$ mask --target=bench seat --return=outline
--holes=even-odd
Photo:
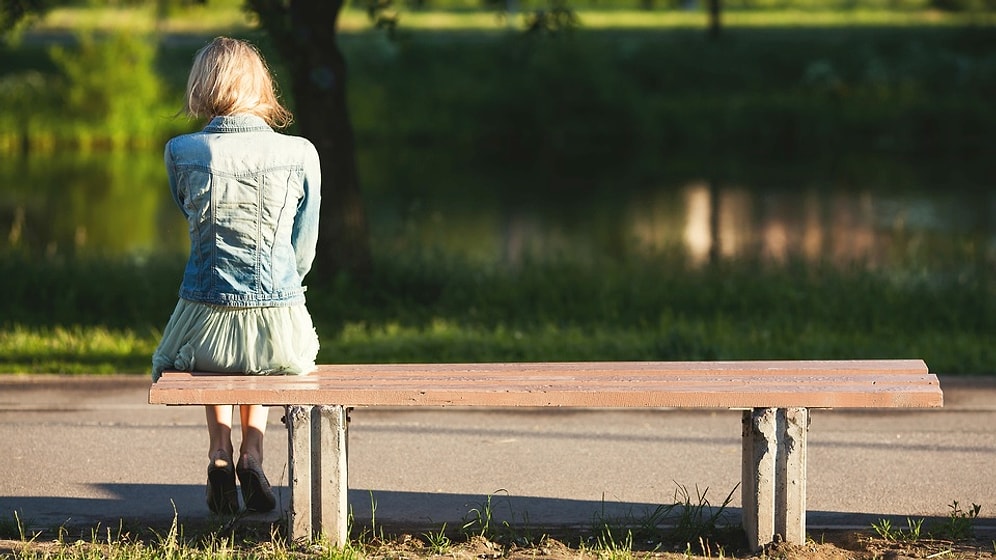
[[[856,407],[939,407],[939,385],[921,360],[872,361],[647,362],[512,363],[448,364],[322,365],[309,376],[250,377],[211,373],[166,372],[152,390],[153,404],[242,404],[293,405],[339,404],[349,406],[493,406],[741,408],[796,407],[823,408]]]
[[[263,377],[211,373],[167,371],[150,389],[149,403],[172,405],[250,404],[287,406],[291,498],[288,533],[297,540],[323,533],[334,542],[344,544],[347,535],[346,412],[349,408],[387,406],[650,408],[718,408],[743,410],[742,502],[744,530],[754,551],[779,537],[801,545],[805,540],[806,435],[809,424],[808,408],[926,408],[943,406],[943,396],[938,380],[922,360],[827,360],[815,361],[619,362],[581,362],[322,365],[311,375]]]

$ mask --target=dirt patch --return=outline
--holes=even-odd
[[[665,560],[699,560],[725,558],[755,558],[789,560],[894,560],[915,559],[976,560],[986,558],[996,558],[995,542],[983,540],[967,540],[958,542],[931,540],[922,540],[912,543],[898,543],[878,538],[869,532],[855,531],[838,531],[821,534],[819,542],[812,540],[803,545],[784,543],[773,544],[758,552],[750,552],[740,541],[726,545],[701,541],[695,544],[675,545],[655,545],[641,551],[639,547],[610,549],[574,544],[550,537],[542,539],[539,543],[526,546],[505,546],[480,537],[475,537],[465,542],[452,544],[444,549],[434,549],[422,539],[410,536],[368,547],[362,552],[366,558],[374,560],[416,560],[449,558],[460,560],[622,560],[630,559]]]

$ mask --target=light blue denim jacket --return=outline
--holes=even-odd
[[[179,292],[180,297],[194,302],[235,307],[256,307],[304,304],[304,280],[314,261],[318,231],[321,175],[318,152],[307,139],[274,132],[262,118],[251,115],[214,117],[202,131],[175,137],[166,144],[164,156],[172,196],[187,219],[191,248]]]

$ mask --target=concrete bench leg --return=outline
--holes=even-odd
[[[290,497],[288,516],[288,533],[291,540],[310,540],[312,536],[312,458],[312,431],[311,426],[312,406],[288,406],[286,410],[285,421],[288,432],[288,462]]]
[[[291,540],[308,540],[322,534],[337,546],[344,546],[348,539],[348,508],[346,454],[347,430],[346,408],[342,406],[296,406],[288,406],[285,418],[288,431],[289,474],[290,484],[290,506],[288,514],[288,532]]]
[[[807,408],[759,408],[743,412],[742,492],[743,524],[751,550],[757,551],[778,538],[790,543],[804,544],[806,537],[806,493],[807,437],[809,418]]]
[[[315,406],[313,412],[312,463],[312,480],[313,520],[315,532],[326,537],[333,544],[341,548],[348,542],[348,488],[347,465],[347,412],[344,406]]]

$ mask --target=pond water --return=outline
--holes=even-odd
[[[662,252],[684,251],[694,261],[758,255],[774,261],[797,258],[845,263],[859,261],[882,267],[918,264],[996,263],[996,176],[967,168],[897,162],[818,176],[804,170],[771,174],[771,170],[712,173],[682,172],[634,184],[618,177],[561,184],[512,174],[469,170],[446,164],[444,155],[409,157],[390,170],[378,163],[391,160],[390,154],[360,153],[365,202],[376,247],[398,250],[430,250],[513,266],[528,258],[639,258]],[[0,250],[15,247],[38,253],[92,253],[134,256],[183,253],[187,249],[184,225],[169,196],[160,153],[127,153],[6,158],[0,162]]]

